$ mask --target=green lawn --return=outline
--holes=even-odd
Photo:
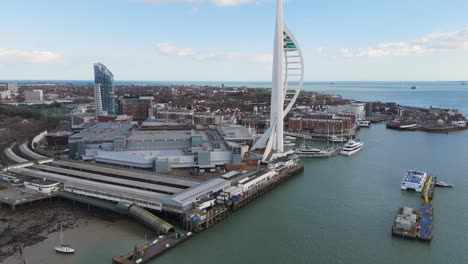
[[[70,114],[70,110],[69,110],[65,108],[46,108],[44,109],[40,109],[40,112],[44,115],[51,117],[53,117],[66,116]]]

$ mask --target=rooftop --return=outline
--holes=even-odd
[[[109,122],[104,122],[102,123],[98,123],[95,125],[82,131],[81,132],[70,137],[71,140],[99,141],[109,141],[113,140],[113,138],[117,136],[128,135],[133,125],[129,124],[121,124]]]
[[[171,196],[170,198],[173,200],[183,204],[183,203],[190,202],[193,200],[195,200],[198,196],[203,195],[208,191],[208,192],[213,189],[221,188],[223,185],[230,184],[229,182],[223,179],[219,178],[215,178],[202,183],[196,186],[190,188],[180,193]]]
[[[249,133],[249,129],[243,126],[239,125],[224,125],[219,128],[220,132],[224,138],[225,140],[234,139],[244,139],[251,140],[253,136]]]
[[[129,141],[161,141],[182,140],[186,140],[190,139],[192,135],[191,130],[159,130],[155,131],[147,130],[138,130],[131,133],[127,139]],[[195,136],[201,136],[204,141],[209,139],[205,131],[196,131]]]

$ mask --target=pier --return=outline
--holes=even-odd
[[[421,192],[421,204],[419,210],[408,208],[399,208],[392,227],[392,235],[410,239],[416,239],[424,241],[431,241],[433,237],[432,227],[433,229],[433,214],[432,199],[433,199],[436,181],[436,177],[429,175]]]
[[[52,193],[48,194],[36,193],[28,192],[20,188],[8,187],[0,191],[0,209],[5,205],[10,207],[12,211],[15,211],[18,206],[20,207],[24,204],[30,204],[37,201],[48,200],[50,204],[52,198],[58,196],[59,192]]]
[[[183,228],[187,231],[185,233],[175,228],[174,232],[170,232],[167,236],[160,236],[153,241],[140,246],[136,246],[134,251],[124,256],[119,256],[113,257],[113,263],[120,264],[137,264],[144,263],[155,257],[157,257],[181,243],[184,242],[192,236],[192,232],[196,233],[201,232],[218,223],[227,217],[277,186],[303,171],[302,163],[292,168],[285,169],[269,181],[261,185],[256,186],[255,188],[246,192],[236,201],[228,201],[224,204],[219,204],[214,206],[205,212],[204,211],[195,209],[185,213],[182,220]],[[196,218],[192,217],[197,214]]]

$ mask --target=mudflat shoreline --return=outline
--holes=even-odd
[[[5,207],[0,209],[0,263],[12,263],[7,259],[16,258],[20,259],[20,244],[27,251],[29,247],[33,246],[49,238],[54,238],[54,243],[49,246],[53,247],[58,239],[57,235],[60,229],[60,224],[62,224],[64,232],[71,229],[77,229],[86,225],[99,223],[102,224],[111,224],[123,217],[114,213],[96,208],[89,208],[81,204],[74,205],[67,201],[60,201],[56,200],[51,202],[38,202],[30,205],[26,205],[15,212]]]

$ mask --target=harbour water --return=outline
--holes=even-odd
[[[289,181],[224,221],[156,260],[152,262],[161,264],[199,262],[216,263],[326,263],[468,263],[468,245],[465,240],[468,227],[468,184],[466,154],[468,143],[468,133],[463,132],[446,135],[430,134],[419,132],[404,132],[389,130],[382,124],[360,132],[360,138],[367,143],[362,151],[353,156],[328,159],[304,160],[305,169],[303,175]],[[400,190],[400,182],[406,170],[414,167],[427,170],[455,185],[453,189],[437,189],[434,200],[434,238],[430,244],[391,237],[391,226],[398,206],[408,206],[419,208],[420,194]]]
[[[405,132],[386,129],[384,123],[360,131],[358,137],[366,143],[362,151],[352,156],[327,159],[304,159],[304,173],[279,186],[222,222],[199,234],[177,248],[150,262],[155,264],[192,263],[271,263],[409,263],[413,264],[444,263],[468,263],[468,202],[468,166],[466,152],[468,148],[468,131],[445,134],[432,134],[420,132]],[[419,84],[380,86],[362,84],[351,87],[349,83],[342,86],[338,84],[316,87],[319,91],[341,94],[345,97],[366,100],[394,101],[407,105],[451,107],[460,108],[464,114],[468,114],[468,87],[455,83],[443,83],[448,86],[438,86],[433,83]],[[398,206],[419,207],[419,194],[399,190],[400,182],[406,170],[412,168],[423,169],[454,185],[452,189],[437,188],[434,200],[434,238],[430,244],[391,237],[391,226]],[[94,236],[99,237],[99,243],[93,243],[93,247],[84,247],[65,263],[109,264],[112,256],[125,253],[133,248],[129,245],[142,241],[147,230],[133,225],[119,225],[118,229],[124,228],[125,237],[120,237],[96,230]],[[41,260],[47,259],[47,255],[54,252],[36,252]],[[418,86],[417,90],[409,90],[412,85]],[[79,238],[74,238],[86,241],[90,236]]]

